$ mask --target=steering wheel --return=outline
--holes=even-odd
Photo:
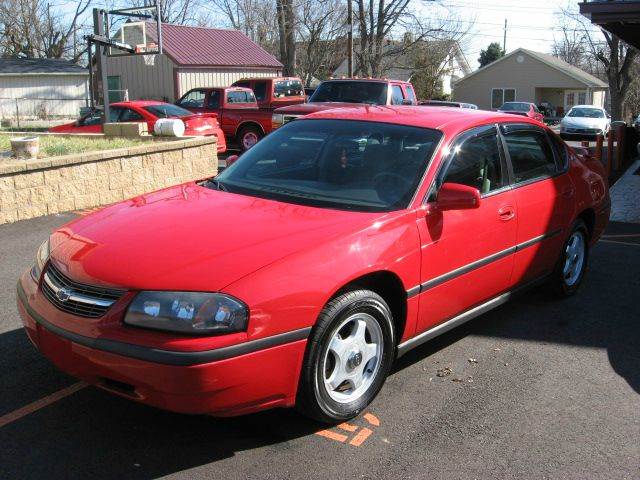
[[[380,199],[389,204],[394,204],[398,202],[405,192],[409,185],[409,181],[399,174],[391,172],[381,172],[373,177],[373,182],[374,188]]]

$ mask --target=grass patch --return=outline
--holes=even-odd
[[[144,140],[122,138],[69,137],[47,136],[39,136],[40,152],[39,157],[61,156],[64,155],[106,150],[135,146],[141,144]],[[10,140],[12,135],[0,135],[0,153],[11,150]]]

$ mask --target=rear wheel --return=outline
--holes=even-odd
[[[309,339],[300,381],[297,406],[306,415],[320,421],[330,423],[340,422],[358,415],[376,396],[388,375],[395,354],[394,331],[391,312],[385,301],[377,294],[368,290],[356,290],[338,296],[324,308]]]
[[[574,223],[570,234],[564,245],[563,250],[556,266],[551,281],[551,287],[556,295],[562,297],[567,297],[573,295],[579,287],[583,279],[586,272],[588,257],[588,241],[589,237],[588,230],[584,222],[580,219]]]
[[[252,147],[262,138],[263,134],[261,130],[257,127],[253,126],[245,126],[240,129],[237,136],[237,141],[242,151],[246,151]]]

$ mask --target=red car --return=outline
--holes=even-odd
[[[160,118],[181,118],[185,124],[185,136],[197,136],[216,135],[218,139],[217,149],[218,153],[226,152],[226,142],[217,120],[215,114],[195,114],[187,110],[165,102],[140,100],[140,101],[117,102],[110,104],[110,122],[146,122],[150,133],[154,131],[155,122]],[[49,128],[49,132],[60,133],[102,133],[102,119],[100,111],[93,111],[74,122]]]
[[[268,408],[295,406],[320,421],[339,422],[361,413],[382,387],[395,358],[418,345],[501,304],[522,289],[545,281],[558,296],[572,295],[584,279],[589,251],[606,227],[611,204],[602,165],[590,157],[579,155],[547,128],[532,120],[503,114],[446,108],[368,106],[320,112],[288,124],[266,137],[215,178],[168,188],[108,207],[59,228],[40,246],[34,266],[23,274],[18,283],[18,308],[30,340],[61,370],[126,398],[178,412],[236,415]]]
[[[527,102],[505,102],[497,111],[503,113],[508,113],[518,115],[525,116],[544,124],[544,115],[540,112],[538,108],[535,104]]]
[[[230,142],[236,142],[242,151],[247,150],[257,143],[263,136],[271,131],[271,112],[259,108],[253,91],[247,88],[237,87],[216,87],[212,88],[196,88],[189,91],[176,102],[177,105],[194,113],[215,113],[222,130]]]

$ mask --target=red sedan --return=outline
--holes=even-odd
[[[521,289],[545,281],[556,295],[571,296],[584,280],[589,251],[607,225],[611,204],[602,164],[575,152],[546,127],[529,119],[496,113],[445,108],[363,106],[322,112],[291,122],[266,137],[215,178],[193,182],[137,197],[76,220],[55,231],[39,248],[34,266],[19,279],[17,304],[29,338],[46,357],[67,373],[126,398],[178,412],[236,415],[272,407],[295,406],[320,421],[339,422],[361,413],[381,389],[395,359],[412,348],[503,303]]]
[[[152,133],[157,120],[161,118],[179,118],[185,123],[185,136],[197,136],[216,135],[218,139],[217,149],[218,153],[226,152],[226,143],[224,135],[214,113],[202,114],[195,114],[185,109],[169,103],[145,100],[140,101],[117,102],[110,105],[110,122],[146,122],[148,126],[148,131]],[[102,119],[100,111],[94,111],[71,123],[56,126],[49,129],[50,132],[59,133],[102,133]]]
[[[508,113],[518,115],[525,116],[544,124],[544,116],[539,110],[535,104],[527,102],[505,102],[497,111],[503,113]]]

